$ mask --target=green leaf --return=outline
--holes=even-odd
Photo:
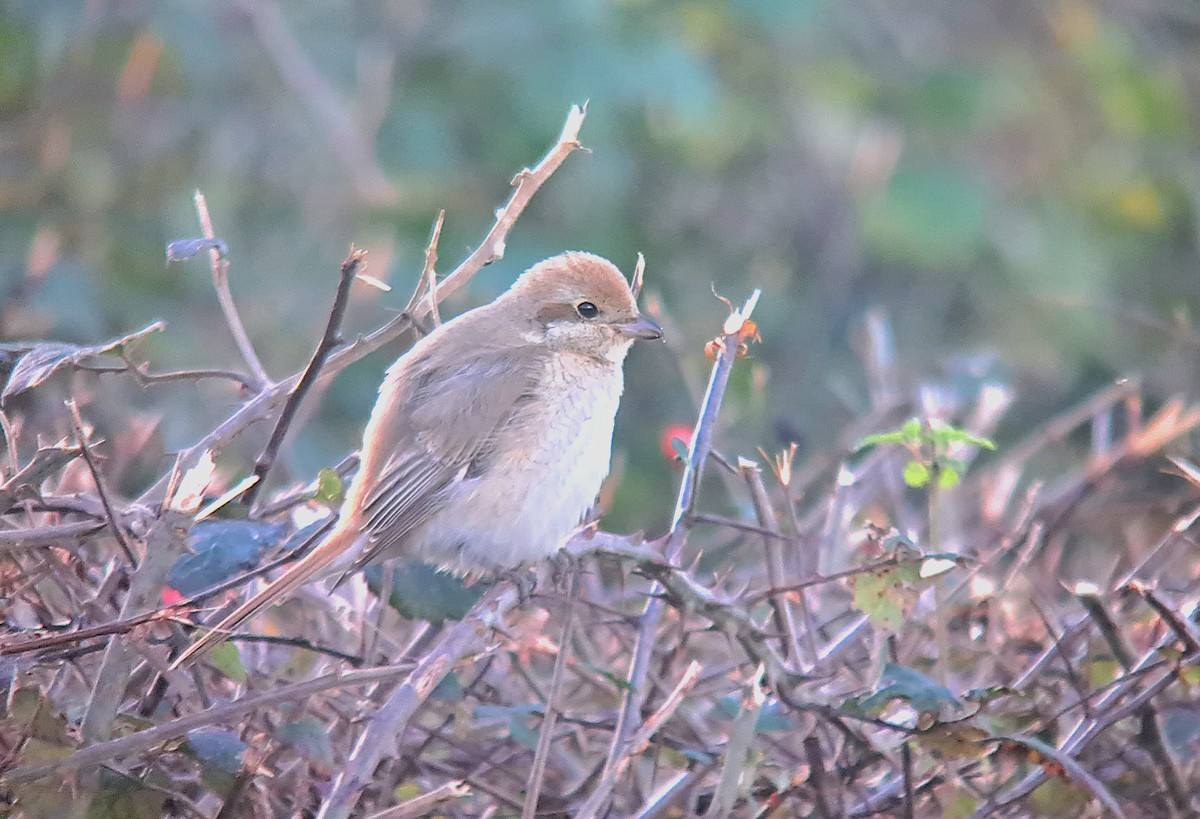
[[[889,663],[884,666],[881,676],[882,687],[860,704],[869,713],[880,713],[889,702],[897,699],[904,700],[918,712],[939,716],[944,708],[961,712],[963,704],[951,691],[924,674],[909,667]]]
[[[232,788],[240,771],[242,760],[248,745],[240,739],[237,733],[228,729],[209,727],[194,729],[188,732],[181,750],[201,764],[201,778],[207,786],[219,794],[225,794]]]
[[[930,469],[923,463],[916,460],[910,460],[906,465],[904,471],[904,480],[907,485],[914,488],[920,488],[926,486],[930,479]]]
[[[921,441],[922,431],[922,426],[919,419],[913,418],[905,422],[902,426],[900,431],[904,441],[915,443]]]
[[[465,700],[466,695],[461,683],[457,674],[452,672],[444,677],[430,693],[430,699],[445,702],[461,702]]]
[[[448,620],[461,620],[489,586],[486,582],[479,582],[467,587],[463,579],[421,561],[395,561],[392,567],[392,588],[388,597],[390,605],[408,619],[425,620],[436,626]],[[378,594],[384,573],[382,566],[372,565],[363,570],[369,588]]]
[[[241,660],[238,648],[235,644],[227,641],[218,645],[210,652],[209,660],[218,671],[231,680],[238,683],[244,683],[247,679],[247,672]]]
[[[305,715],[298,719],[281,724],[276,732],[279,739],[309,761],[327,767],[333,767],[334,757],[330,733],[323,724],[312,715]]]
[[[182,557],[172,567],[168,575],[167,584],[186,596],[195,594],[256,566],[264,553],[282,541],[286,527],[282,524],[232,520],[211,520],[194,525],[189,535],[189,554]]]
[[[950,443],[962,443],[992,450],[996,449],[995,444],[989,439],[974,435],[960,428],[950,425],[945,425],[933,430],[933,441],[943,448]]]
[[[121,775],[105,769],[101,769],[100,778],[100,786],[89,808],[87,815],[88,819],[156,819],[164,815],[163,809],[167,796],[165,791],[147,787],[133,777]]]
[[[898,567],[889,567],[855,575],[850,581],[854,591],[853,606],[865,614],[875,627],[888,631],[898,631],[904,623],[906,613],[916,601],[919,594],[902,583]]]
[[[889,432],[873,434],[865,437],[858,442],[854,449],[857,451],[883,444],[903,443],[906,440],[903,431],[897,430]]]
[[[37,687],[23,687],[11,692],[9,697],[6,717],[26,735],[50,743],[65,743],[67,739],[67,719],[57,711]]]
[[[315,499],[331,505],[339,504],[344,496],[344,489],[342,479],[334,469],[326,467],[318,471],[317,488],[314,494]]]
[[[960,481],[960,476],[958,470],[952,466],[945,464],[938,469],[938,480],[937,484],[939,488],[946,489],[956,486]]]

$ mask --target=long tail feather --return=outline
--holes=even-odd
[[[172,670],[182,666],[197,656],[214,648],[230,636],[240,625],[290,594],[326,569],[354,545],[360,534],[356,529],[339,524],[331,533],[306,556],[212,627],[177,657],[170,666]]]

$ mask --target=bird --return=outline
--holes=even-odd
[[[204,633],[172,662],[176,668],[222,641],[241,624],[311,580],[338,570],[349,573],[375,560],[399,556],[425,561],[456,573],[501,572],[540,560],[557,552],[591,510],[609,470],[615,417],[623,390],[623,362],[635,340],[662,339],[662,327],[638,309],[631,286],[614,263],[591,253],[572,251],[536,263],[491,302],[456,316],[422,337],[388,369],[363,435],[359,467],[350,483],[333,529],[304,557]]]

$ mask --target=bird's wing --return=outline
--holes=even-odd
[[[394,390],[392,405],[396,410],[375,433],[390,452],[372,487],[366,490],[359,513],[361,530],[368,534],[371,541],[355,563],[361,566],[401,542],[440,508],[453,481],[485,472],[494,446],[520,406],[535,391],[545,355],[532,348],[475,349],[456,361],[419,360],[411,363],[402,377],[390,378],[383,388]]]

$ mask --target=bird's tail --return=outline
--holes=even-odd
[[[242,624],[275,603],[280,601],[336,562],[353,547],[361,535],[356,526],[339,524],[309,554],[293,565],[283,574],[206,631],[202,636],[184,650],[170,665],[172,670],[180,667],[195,657],[217,646]]]

